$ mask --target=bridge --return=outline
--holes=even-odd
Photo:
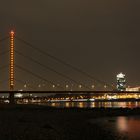
[[[10,103],[14,103],[14,94],[19,93],[23,93],[21,94],[27,93],[32,94],[30,93],[45,94],[58,94],[87,94],[114,93],[140,93],[140,92],[133,92],[129,91],[129,92],[124,91],[122,92],[118,91],[114,91],[115,87],[112,85],[96,78],[92,75],[69,63],[45,51],[29,42],[23,39],[18,36],[16,36],[14,31],[11,31],[9,35],[0,39],[0,45],[3,50],[0,54],[2,66],[0,68],[1,72],[1,76],[5,71],[7,79],[5,81],[5,79],[0,82],[1,84],[1,88],[0,93],[3,94],[9,94],[9,97]],[[40,57],[44,60],[44,59],[47,61],[51,60],[56,64],[64,67],[64,68],[79,74],[84,77],[85,81],[89,81],[86,83],[84,82],[79,79],[77,79],[73,76],[68,76],[71,74],[67,74],[58,70],[54,67],[52,62],[50,67],[48,64],[44,63],[45,61],[39,61],[38,57]],[[61,79],[62,83],[55,82],[55,76],[57,76]],[[55,75],[54,77],[52,76],[46,75],[48,71]],[[9,45],[6,44],[7,40],[9,41]],[[10,64],[6,64],[7,62],[8,60]],[[38,70],[40,70],[43,72],[38,72]],[[3,49],[2,46],[6,46]],[[35,67],[36,65],[36,69],[32,69]],[[23,51],[27,52],[29,53],[23,53],[25,52]],[[0,77],[4,77],[5,73],[4,75]],[[3,65],[4,63],[7,65]],[[18,47],[21,46],[23,47]],[[31,66],[33,65],[34,67]]]

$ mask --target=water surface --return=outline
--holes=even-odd
[[[97,123],[102,128],[106,131],[108,131],[107,135],[108,134],[112,135],[118,140],[140,140],[140,116],[130,116],[132,117],[124,116],[121,116],[117,117],[113,117],[115,118],[109,117],[111,118],[107,117],[109,118],[93,119],[89,121],[93,124]]]
[[[108,108],[121,108],[119,107],[126,108],[133,108],[140,107],[140,102],[138,101],[134,101],[136,102],[55,102],[45,103],[46,105],[60,108],[66,107],[68,108],[72,107],[87,108],[103,107]]]

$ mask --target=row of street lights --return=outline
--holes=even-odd
[[[48,86],[47,86],[44,84],[39,84],[35,86],[37,87],[35,88],[43,88],[47,87],[53,89],[51,88],[56,89],[60,87],[60,86],[63,87],[68,90],[69,89],[76,88],[80,89],[84,89],[85,88],[81,85],[76,85],[76,86],[72,84],[71,85],[65,84],[67,85],[62,86],[59,84],[53,85],[55,84]],[[31,87],[31,84],[24,84],[23,87],[25,89],[27,89]],[[98,86],[92,85],[90,85],[89,88],[94,89]],[[101,87],[104,89],[106,89],[109,88],[105,85]]]

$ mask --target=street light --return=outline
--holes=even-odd
[[[91,88],[94,89],[95,87],[95,85],[92,85]]]

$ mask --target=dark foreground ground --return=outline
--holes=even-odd
[[[74,108],[64,109],[66,108],[60,109],[52,108],[44,106],[30,105],[16,105],[12,106],[8,105],[0,105],[0,140],[119,140],[119,139],[123,140],[127,139],[120,136],[114,136],[114,134],[96,124],[93,124],[89,122],[90,119],[114,116],[136,115],[140,115],[140,108],[132,109],[127,109],[129,108],[123,109],[124,108],[114,109],[97,108],[93,109],[82,109]]]

